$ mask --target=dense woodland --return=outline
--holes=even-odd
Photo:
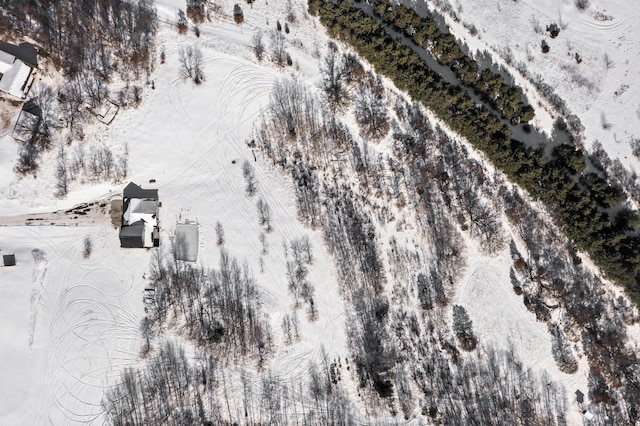
[[[591,366],[590,398],[599,405],[593,409],[606,411],[609,417],[621,423],[634,423],[638,421],[637,407],[640,395],[636,380],[639,374],[637,357],[627,345],[626,325],[634,322],[634,310],[621,298],[605,292],[599,279],[582,267],[572,244],[558,237],[559,231],[542,219],[542,215],[529,207],[526,198],[515,189],[493,181],[468,159],[464,148],[450,141],[437,129],[433,128],[415,106],[410,108],[395,106],[399,119],[394,136],[398,143],[397,158],[409,163],[413,174],[422,173],[415,192],[433,204],[433,193],[440,192],[444,204],[450,207],[455,217],[471,220],[458,220],[460,227],[480,239],[482,235],[499,235],[500,210],[518,232],[518,237],[526,243],[523,255],[512,242],[514,291],[523,293],[524,303],[541,320],[549,323],[554,342],[554,355],[561,371],[575,371],[575,359],[565,334],[580,338],[583,352],[587,355]],[[511,157],[511,163],[498,162],[511,177],[527,188],[533,178],[540,187],[532,193],[548,202],[551,197],[557,197],[547,212],[561,211],[558,215],[564,231],[581,248],[580,237],[575,236],[577,219],[563,216],[573,212],[584,220],[586,196],[593,198],[588,203],[607,229],[614,227],[599,209],[618,204],[621,195],[598,174],[583,173],[577,184],[571,177],[585,170],[584,155],[578,151],[559,146],[550,162],[541,153],[524,148],[511,140],[509,147],[538,159],[538,167],[525,167],[514,160],[525,159],[528,155]],[[351,43],[378,68],[389,70],[390,75],[408,79],[403,67],[380,60],[381,47],[393,42],[370,20],[371,27],[360,27],[352,24],[368,19],[357,10],[339,2],[321,5],[321,17],[333,32]],[[469,128],[461,127],[459,122],[436,105],[434,111],[465,136]],[[494,149],[485,142],[500,140],[494,135],[483,140],[482,132],[469,138],[474,146]],[[564,185],[556,182],[546,194],[540,194],[546,182],[553,183],[553,174],[544,179],[541,170],[564,177]],[[408,87],[409,92],[429,106],[443,97],[417,97],[423,93]],[[565,314],[561,330],[553,323],[551,313],[559,309]],[[613,169],[611,162],[600,152],[603,163],[600,170]],[[573,204],[556,193],[558,187],[564,189],[563,196],[574,194]],[[506,154],[488,150],[488,157],[500,159]],[[474,196],[483,187],[487,197],[476,200]],[[489,249],[495,245],[490,238],[482,243]],[[364,30],[370,38],[351,36]],[[373,49],[362,40],[370,40],[379,47]],[[618,236],[623,241],[635,241],[634,237]],[[457,202],[452,202],[451,189],[455,191]],[[581,231],[593,232],[587,223]],[[330,16],[326,19],[322,14],[323,7]],[[436,89],[422,86],[426,93]],[[439,148],[435,147],[429,140],[438,142]],[[375,43],[379,36],[386,42]],[[576,336],[574,328],[583,330]],[[422,290],[419,294],[433,294]],[[344,17],[344,28],[339,25]],[[419,280],[420,290],[425,286]],[[428,308],[432,303],[422,304]],[[499,227],[493,231],[491,225]]]
[[[35,87],[30,97],[45,114],[39,119],[27,120],[19,131],[30,136],[22,143],[19,160],[16,170],[19,174],[37,173],[40,155],[52,147],[55,133],[66,133],[67,142],[84,139],[83,123],[90,115],[90,111],[100,109],[108,99],[116,102],[120,107],[135,106],[140,102],[142,89],[154,66],[157,19],[153,0],[53,1],[21,1],[1,0],[0,5],[0,38],[17,43],[28,41],[34,43],[37,48],[40,68],[61,73],[65,83],[57,88]],[[61,196],[66,194],[67,182],[73,179],[65,167],[58,167],[59,181],[58,189]],[[118,82],[118,92],[112,93],[111,84]],[[105,166],[110,176],[114,168]]]
[[[282,317],[283,341],[273,336],[261,307],[261,297],[248,266],[241,266],[224,252],[218,270],[207,270],[176,263],[170,253],[155,256],[147,299],[148,316],[142,325],[147,362],[138,370],[127,370],[121,384],[106,394],[104,404],[112,424],[356,424],[361,422],[394,423],[397,419],[418,417],[434,424],[564,424],[571,394],[548,377],[525,367],[514,349],[499,350],[481,341],[464,306],[450,303],[466,264],[466,243],[468,237],[482,252],[493,253],[508,248],[514,261],[510,273],[514,292],[538,320],[546,324],[552,337],[552,354],[560,370],[570,375],[576,372],[579,357],[589,361],[589,409],[602,424],[634,424],[640,420],[640,363],[628,340],[627,326],[637,322],[637,312],[580,262],[574,244],[532,204],[530,198],[498,173],[488,173],[481,161],[471,158],[467,146],[432,124],[419,103],[410,103],[381,84],[379,76],[367,70],[355,55],[341,53],[338,46],[330,42],[321,59],[320,95],[298,79],[281,79],[274,87],[263,123],[256,129],[252,147],[259,148],[275,167],[292,177],[299,220],[320,231],[336,262],[340,291],[347,304],[348,357],[331,359],[324,352],[321,361],[309,362],[307,373],[295,377],[275,377],[268,371],[273,345],[292,345],[299,338],[299,321],[314,321],[313,287],[305,277],[312,251],[303,240],[285,243],[287,277],[295,311]],[[589,194],[598,209],[618,204],[620,195],[601,176],[584,174],[576,182],[570,178],[584,172],[584,155],[561,145],[550,160],[512,140],[497,117],[487,111],[439,105],[437,94],[463,97],[463,93],[437,82],[437,74],[418,90],[408,88],[415,100],[420,100],[464,136],[465,132],[478,132],[470,138],[475,147],[508,149],[506,154],[489,151],[489,158],[511,159],[505,171],[518,184],[553,182],[540,174],[558,169],[578,195]],[[331,30],[373,56],[368,60],[387,72],[393,66],[376,63],[398,47],[401,56],[406,54],[408,70],[430,74],[405,51],[393,44],[391,51],[377,54],[391,41],[373,21],[358,31],[367,31],[368,41],[382,43],[371,50],[353,38],[350,25],[366,18],[343,4],[314,3],[324,22],[332,18]],[[247,196],[256,196],[255,175],[250,163],[243,165]],[[260,199],[258,203],[258,221],[267,233],[270,228],[270,208]],[[601,152],[591,159],[602,171],[614,170],[616,166]],[[340,120],[341,112],[354,111],[359,136]],[[391,140],[392,154],[381,154],[376,146],[380,139]],[[346,393],[345,377],[357,382],[357,396]],[[196,347],[196,361],[186,361],[185,348]],[[216,227],[219,245],[224,245],[224,228]],[[411,73],[392,68],[409,84]],[[166,337],[169,333],[182,336],[184,344]],[[306,317],[295,312],[306,306]],[[492,134],[482,126],[493,123]],[[457,115],[466,116],[468,129]],[[263,251],[269,250],[262,233]],[[527,167],[517,161],[534,161]]]
[[[417,101],[422,103],[489,158],[493,163],[513,181],[528,191],[531,196],[544,202],[561,227],[566,236],[573,241],[578,250],[586,251],[609,278],[624,286],[630,297],[637,302],[640,292],[638,285],[640,261],[640,238],[633,233],[638,222],[638,213],[625,206],[621,206],[621,212],[610,217],[607,210],[620,201],[621,191],[607,175],[605,170],[587,171],[585,153],[576,146],[566,145],[556,148],[550,157],[546,157],[542,149],[529,148],[524,143],[511,138],[511,132],[495,115],[485,108],[479,108],[462,88],[447,84],[439,75],[427,67],[417,54],[390,35],[382,24],[343,0],[335,1],[309,0],[310,13],[318,14],[332,36],[349,43],[380,72],[392,79],[398,88],[407,92]]]
[[[0,26],[3,38],[16,41],[33,40],[37,47],[39,56],[50,60],[70,78],[78,78],[78,82],[89,91],[99,91],[100,83],[108,82],[116,74],[125,79],[129,73],[137,76],[151,71],[156,27],[156,16],[153,0],[126,1],[122,0],[82,1],[63,0],[52,2],[3,0],[0,5],[4,13],[0,17]]]
[[[293,176],[300,220],[321,229],[338,266],[341,289],[350,306],[347,330],[352,354],[350,359],[370,421],[386,405],[391,413],[409,418],[418,410],[424,417],[447,424],[564,424],[565,392],[551,381],[540,387],[540,377],[522,369],[514,354],[497,351],[478,342],[471,321],[463,306],[450,306],[449,300],[466,262],[461,232],[467,233],[488,253],[505,246],[496,186],[479,162],[469,159],[464,147],[430,124],[418,104],[410,105],[381,86],[374,90],[394,112],[380,111],[377,120],[386,121],[394,140],[394,156],[380,156],[364,121],[360,120],[361,141],[330,111],[336,108],[336,92],[348,97],[337,104],[343,109],[352,108],[359,119],[357,96],[373,81],[355,57],[339,54],[331,44],[322,60],[323,96],[319,99],[299,80],[281,80],[274,88],[269,118],[257,135],[256,142],[275,164]],[[426,244],[405,244],[405,232],[418,234],[416,239]],[[382,240],[381,228],[391,226],[398,231]],[[519,393],[523,386],[533,394]],[[543,397],[542,388],[552,392]],[[446,319],[452,313],[453,321]]]

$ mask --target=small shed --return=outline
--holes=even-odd
[[[577,402],[581,404],[584,402],[584,395],[579,389],[575,391],[576,399]]]
[[[4,266],[15,266],[16,264],[15,256],[14,254],[11,254],[7,255],[3,255],[3,262]]]

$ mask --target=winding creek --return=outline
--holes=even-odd
[[[554,131],[550,138],[545,134],[532,126],[523,124],[513,124],[508,120],[502,118],[500,112],[487,103],[470,87],[462,83],[455,73],[447,66],[440,64],[434,56],[426,49],[416,44],[408,37],[391,26],[382,22],[374,13],[373,6],[366,2],[351,0],[347,0],[350,4],[360,9],[383,26],[388,33],[420,56],[426,65],[448,83],[464,90],[475,103],[484,107],[495,115],[512,133],[511,137],[522,142],[528,147],[536,149],[543,146],[548,158],[555,146],[564,143],[569,143],[571,137],[569,133],[554,126]],[[425,17],[428,12],[436,21],[440,30],[444,32],[449,32],[442,16],[427,10],[425,6],[416,8],[416,5],[409,2],[406,6],[415,10],[421,17]],[[486,60],[478,61],[481,70],[489,68],[493,65]]]
[[[546,134],[530,125],[524,124],[513,124],[501,116],[500,112],[484,101],[472,88],[461,82],[454,72],[447,66],[440,64],[434,56],[426,49],[416,44],[413,40],[397,30],[392,26],[383,22],[374,12],[372,5],[365,1],[346,0],[353,6],[358,8],[383,26],[390,35],[400,41],[418,55],[430,69],[435,72],[448,83],[464,90],[478,107],[482,106],[495,115],[512,132],[511,137],[523,143],[528,147],[535,149],[542,148],[547,159],[552,160],[552,149],[563,143],[572,144],[572,135],[564,128],[559,128],[558,123],[554,123],[553,131],[550,137]],[[448,33],[448,28],[443,17],[436,12],[429,10],[424,3],[407,0],[398,2],[412,9],[422,17],[429,15],[435,19],[439,29],[443,32]],[[512,80],[512,77],[501,70],[496,70],[489,54],[480,53],[478,59],[478,54],[472,55],[478,63],[480,70],[489,68],[502,73],[506,81]],[[598,210],[605,213],[609,216],[609,220],[613,222],[615,217],[625,205],[624,202],[606,209],[598,205]],[[589,156],[585,155],[586,172],[592,172],[604,176],[594,165]],[[580,174],[575,174],[570,176],[574,182],[585,189],[580,180]],[[630,236],[640,235],[640,228],[626,233]],[[467,48],[463,46],[463,51],[468,54]],[[529,103],[525,97],[524,101]]]

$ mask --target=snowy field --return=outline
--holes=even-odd
[[[252,33],[247,26],[238,27],[228,19],[203,26],[200,40],[192,34],[177,38],[175,30],[162,24],[158,44],[166,48],[167,62],[154,72],[155,90],[149,90],[140,109],[121,112],[109,128],[97,125],[95,131],[104,143],[116,147],[127,141],[130,153],[130,179],[145,188],[157,187],[162,205],[160,211],[161,247],[167,248],[180,217],[196,218],[200,224],[199,263],[216,268],[220,251],[216,244],[215,224],[218,220],[224,227],[226,250],[253,269],[277,338],[283,315],[292,310],[293,300],[288,291],[283,243],[309,234],[316,258],[308,277],[316,286],[319,320],[309,324],[302,315],[302,340],[293,347],[280,346],[270,367],[275,376],[295,377],[306,372],[305,359],[319,359],[322,346],[333,356],[345,356],[344,314],[331,260],[323,247],[321,236],[298,223],[290,183],[260,159],[246,146],[253,124],[268,101],[271,85],[282,73],[269,64],[259,66],[247,46]],[[138,326],[145,313],[142,301],[151,252],[143,249],[120,249],[117,230],[107,225],[95,227],[0,227],[0,253],[16,253],[18,265],[0,269],[1,376],[0,397],[0,423],[15,425],[80,424],[103,424],[100,402],[105,388],[115,383],[124,366],[137,366],[142,342]],[[53,176],[44,173],[36,180],[28,177],[19,182],[11,173],[17,150],[13,141],[7,136],[0,142],[0,216],[57,210],[120,191],[125,184],[77,185],[65,201],[54,198]],[[177,55],[179,46],[196,42],[203,48],[206,80],[200,87],[179,78]],[[267,234],[268,254],[263,254],[256,203],[260,197],[271,206],[273,231]],[[248,158],[254,167],[258,185],[256,197],[246,196],[241,165]],[[158,5],[160,20],[173,20],[180,2]],[[82,256],[85,235],[93,240],[93,253],[88,260]],[[257,21],[261,11],[245,11],[246,21]],[[264,258],[264,272],[260,272],[260,257]],[[315,65],[310,60],[305,65],[312,70]]]
[[[633,156],[630,141],[640,138],[640,89],[637,82],[640,77],[640,7],[637,3],[622,0],[590,1],[584,10],[577,9],[574,0],[530,0],[508,1],[478,0],[409,0],[413,4],[439,9],[433,4],[449,4],[459,20],[455,22],[449,15],[446,20],[455,35],[476,51],[489,50],[495,60],[509,51],[512,57],[511,66],[499,58],[499,63],[513,70],[511,74],[518,77],[513,65],[520,62],[524,64],[531,75],[540,75],[566,103],[570,112],[577,115],[585,128],[584,134],[587,149],[597,140],[601,143],[612,159],[619,159],[628,168],[640,171],[640,159]],[[540,99],[523,79],[517,78],[518,82],[525,90],[536,110],[538,120],[533,122],[548,130],[550,123],[548,115],[537,103]],[[552,39],[546,27],[555,23],[560,29],[558,36]],[[548,54],[542,53],[541,44],[544,39],[550,47]],[[469,28],[474,27],[478,34],[472,37]]]
[[[101,143],[119,149],[126,143],[129,151],[130,179],[145,188],[158,187],[160,202],[161,248],[168,248],[177,223],[191,217],[199,223],[198,263],[216,268],[220,254],[215,228],[218,221],[224,226],[225,248],[253,271],[278,344],[268,368],[276,377],[291,379],[305,375],[309,359],[319,361],[324,347],[331,358],[348,356],[344,303],[339,295],[334,260],[328,255],[320,232],[305,228],[297,219],[291,181],[248,146],[255,123],[268,102],[273,82],[282,76],[294,74],[311,83],[318,80],[318,60],[311,52],[326,45],[327,39],[321,26],[303,16],[304,1],[297,1],[298,22],[292,29],[289,48],[295,66],[280,70],[267,61],[259,64],[248,47],[255,28],[270,29],[284,14],[284,1],[256,2],[253,9],[243,3],[245,23],[237,27],[230,16],[233,2],[221,1],[224,16],[202,25],[200,39],[192,33],[180,37],[170,25],[184,1],[160,0],[156,3],[161,24],[157,44],[166,50],[166,61],[151,75],[155,89],[146,88],[142,105],[137,109],[121,111],[109,127],[97,123],[91,131]],[[104,424],[101,403],[104,389],[115,383],[125,366],[140,366],[140,321],[144,316],[143,295],[152,252],[142,249],[119,249],[118,232],[108,224],[96,226],[0,226],[0,254],[16,253],[18,265],[0,269],[0,377],[0,425]],[[527,48],[535,55],[527,65],[553,86],[584,123],[588,142],[598,141],[628,165],[638,167],[627,142],[633,137],[640,137],[640,112],[636,82],[640,68],[640,46],[637,29],[640,10],[634,3],[612,0],[579,13],[571,2],[535,1],[501,2],[459,0],[461,21],[475,23],[481,40],[468,40],[470,45],[511,48],[516,59],[526,61]],[[577,374],[559,373],[551,354],[551,340],[545,325],[538,323],[513,290],[508,276],[512,260],[507,249],[493,256],[483,255],[467,241],[469,260],[453,302],[466,306],[480,342],[514,346],[528,369],[545,370],[567,387],[569,402],[576,388],[586,393],[587,365],[581,361]],[[117,193],[127,184],[74,184],[67,199],[56,199],[52,171],[18,181],[11,171],[18,151],[10,136],[0,139],[0,216],[54,211]],[[301,317],[301,340],[290,346],[282,345],[281,318],[292,311],[293,299],[287,288],[286,260],[282,244],[309,234],[315,257],[308,279],[315,285],[318,320],[312,323]],[[204,82],[200,87],[179,77],[178,48],[197,43],[204,53]],[[551,44],[551,52],[544,56],[538,49],[540,39],[528,20],[535,14],[543,25],[561,20],[568,25]],[[272,232],[266,233],[266,254],[263,246],[256,204],[261,197],[272,209]],[[247,159],[254,168],[257,181],[257,195],[248,197],[241,164]],[[581,420],[575,404],[570,404],[569,424],[580,424]],[[83,258],[83,241],[88,236],[94,245],[90,258]],[[605,110],[610,129],[603,129],[600,121]],[[607,51],[614,65],[607,67],[603,56]],[[584,61],[578,65],[571,55],[578,52]],[[357,392],[356,383],[350,383],[352,394]],[[44,162],[54,163],[53,152]]]
[[[0,295],[2,307],[1,358],[0,375],[4,378],[0,390],[0,411],[3,424],[91,424],[99,418],[101,411],[100,402],[103,392],[124,366],[133,364],[138,358],[141,341],[138,332],[140,318],[144,313],[140,300],[143,283],[142,275],[148,255],[145,251],[120,250],[116,230],[104,227],[16,227],[0,227],[0,244],[4,253],[16,253],[17,266],[0,268]],[[93,240],[93,253],[89,259],[83,258],[83,241],[87,235]]]

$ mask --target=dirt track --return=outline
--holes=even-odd
[[[0,216],[0,226],[91,226],[98,224],[106,224],[113,223],[111,215],[112,204],[110,199],[105,199],[87,203],[83,203],[67,210],[62,210],[49,213],[42,213],[8,216]]]

